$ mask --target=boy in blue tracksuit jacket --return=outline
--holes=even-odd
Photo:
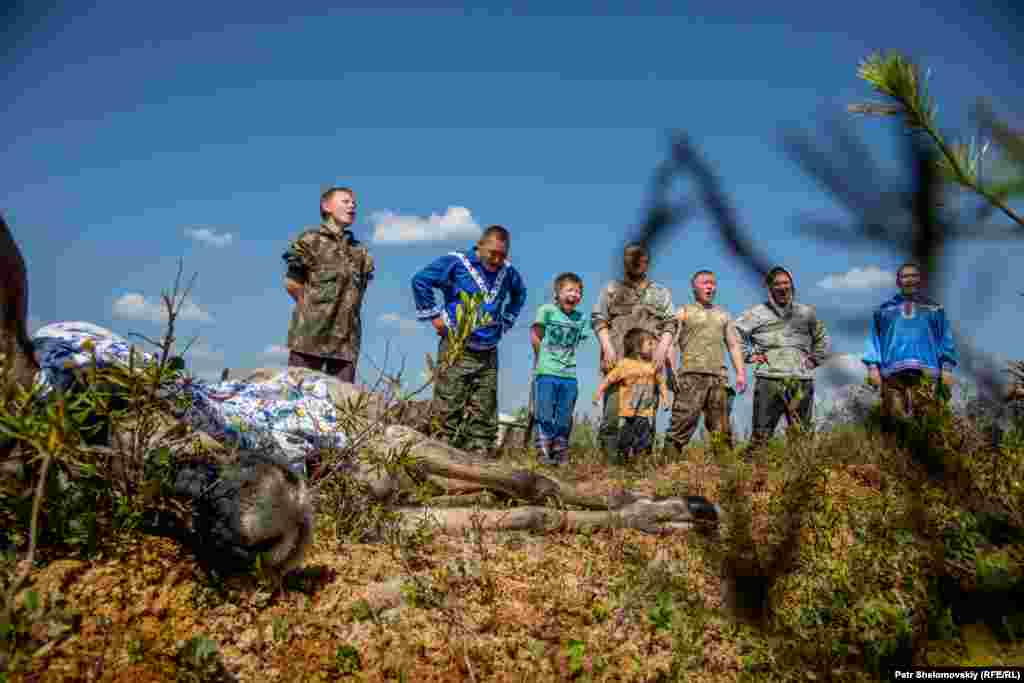
[[[919,292],[922,279],[920,269],[916,264],[904,264],[897,273],[897,284],[901,292],[881,305],[874,313],[863,360],[868,367],[869,382],[876,386],[881,385],[883,418],[889,421],[893,418],[910,416],[916,413],[912,398],[914,391],[926,374],[940,380],[948,386],[952,383],[951,369],[958,364],[958,356],[954,344],[950,325],[942,306],[923,297]]]
[[[475,247],[465,252],[452,252],[435,260],[411,279],[418,319],[430,321],[440,339],[438,354],[439,359],[446,353],[448,332],[455,328],[461,291],[471,295],[483,291],[485,295],[482,312],[490,314],[491,322],[476,329],[469,337],[460,359],[434,386],[435,405],[441,413],[441,429],[438,435],[454,447],[491,454],[495,445],[497,433],[498,344],[503,334],[512,328],[525,303],[526,291],[520,273],[507,262],[510,238],[508,231],[499,225],[486,228]],[[442,291],[443,305],[437,306],[433,289]]]

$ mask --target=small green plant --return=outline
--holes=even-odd
[[[568,674],[573,677],[583,673],[587,662],[586,646],[584,641],[577,639],[571,639],[566,646],[566,655]]]
[[[176,660],[178,665],[177,680],[183,683],[205,683],[224,680],[227,676],[227,671],[224,666],[217,642],[203,635],[198,635],[185,642],[176,654]]]
[[[978,526],[975,516],[966,511],[959,514],[955,522],[945,529],[943,536],[945,555],[949,559],[959,562],[973,562],[976,556],[977,545],[983,540],[977,530]]]
[[[365,599],[361,599],[357,601],[350,607],[349,612],[351,618],[356,621],[368,621],[373,619],[374,613],[370,604]]]
[[[288,639],[290,628],[290,624],[288,618],[284,616],[275,616],[272,621],[272,632],[274,640],[279,641],[285,641]]]
[[[140,638],[133,637],[128,639],[126,648],[129,660],[133,664],[141,663],[145,658],[145,652],[146,650],[144,641]]]
[[[1010,561],[1006,554],[1001,552],[975,556],[975,567],[979,591],[1009,591],[1018,579],[1012,575]]]
[[[339,646],[335,651],[334,662],[335,669],[338,674],[344,675],[355,674],[362,670],[362,661],[358,650],[350,644],[346,643]]]
[[[671,628],[674,613],[674,609],[671,597],[668,593],[662,593],[658,595],[655,604],[648,609],[647,614],[648,620],[651,626],[654,631],[667,630]]]
[[[899,659],[906,659],[909,655],[913,625],[910,611],[880,598],[866,600],[857,609],[857,620],[854,625],[858,632],[858,640],[862,643],[867,667],[869,671],[879,672]]]

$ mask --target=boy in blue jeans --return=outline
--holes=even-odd
[[[534,415],[536,423],[536,441],[539,463],[547,465],[558,465],[567,461],[569,440],[573,414],[578,392],[576,373],[576,350],[581,343],[592,335],[587,317],[575,309],[582,299],[583,283],[578,274],[566,272],[558,276],[554,284],[554,303],[539,305],[531,333],[531,341],[536,357],[534,384]]]

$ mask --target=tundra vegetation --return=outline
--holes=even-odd
[[[348,442],[340,449],[321,453],[309,484],[317,498],[316,534],[300,568],[280,577],[258,559],[247,573],[225,574],[200,562],[187,544],[146,533],[156,510],[188,524],[189,511],[168,492],[175,462],[199,459],[229,463],[237,454],[170,418],[168,387],[182,370],[174,354],[176,312],[184,298],[177,283],[164,298],[169,320],[155,364],[84,371],[77,391],[38,401],[25,377],[24,306],[4,306],[5,374],[0,419],[6,452],[0,508],[6,548],[0,562],[0,675],[6,680],[362,680],[798,681],[875,679],[893,664],[1024,664],[1024,430],[1011,419],[994,443],[990,425],[1002,408],[998,400],[936,403],[896,435],[882,433],[874,395],[859,390],[815,424],[794,426],[749,462],[716,438],[689,446],[678,459],[650,458],[625,468],[608,466],[595,447],[589,420],[575,423],[569,467],[554,471],[538,466],[530,451],[511,444],[496,464],[479,461],[420,437],[403,423],[429,430],[429,416],[414,402],[453,358],[429,359],[430,381],[403,393],[401,372],[385,374],[371,393],[339,387],[334,398]],[[942,166],[925,142],[911,139],[908,156],[912,188],[869,205],[807,140],[790,137],[790,150],[851,207],[860,222],[850,231],[817,234],[834,240],[870,239],[921,261],[934,280],[936,255],[978,220],[956,222],[935,210]],[[679,136],[655,177],[653,205],[639,237],[656,246],[703,206],[745,267],[757,276],[767,263],[739,225],[713,174],[685,138]],[[880,63],[879,89],[896,100],[885,113],[904,113],[915,100],[893,85],[921,82],[914,64],[892,55],[871,57],[861,68]],[[1008,166],[1024,166],[1019,139],[1003,128],[992,139]],[[683,501],[702,495],[725,512],[716,524],[695,519]],[[973,176],[985,203],[1010,216],[1008,181],[995,190]],[[981,391],[1007,384],[988,374],[974,349],[963,349]],[[479,323],[474,300],[466,299],[456,341]],[[680,173],[693,180],[698,198],[669,196]],[[846,169],[855,168],[863,149],[846,146]],[[962,172],[969,158],[947,147]],[[1018,385],[1024,378],[1024,365],[1010,366]],[[843,323],[863,332],[864,319]],[[864,173],[876,193],[877,174]]]

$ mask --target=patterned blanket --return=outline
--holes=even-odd
[[[347,437],[339,430],[337,410],[331,399],[329,378],[283,372],[259,383],[232,381],[214,383],[198,379],[185,372],[178,373],[172,386],[164,387],[164,397],[176,399],[178,417],[227,446],[272,453],[281,458],[297,473],[305,474],[306,458],[318,449],[345,446]],[[85,322],[60,322],[44,326],[33,334],[36,357],[41,369],[35,381],[43,397],[55,389],[66,389],[72,384],[75,370],[92,364],[94,353],[97,367],[137,367],[157,361],[153,355],[133,347],[127,340],[104,328]]]

